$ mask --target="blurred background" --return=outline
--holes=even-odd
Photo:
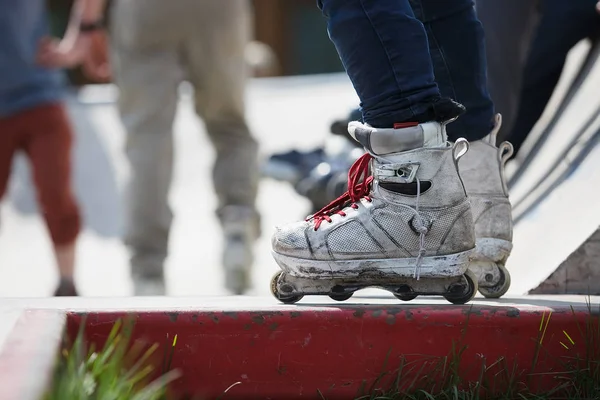
[[[326,31],[326,22],[313,0],[253,0],[252,5],[252,36],[245,49],[245,60],[250,72],[245,94],[247,126],[259,145],[260,179],[257,198],[261,235],[253,246],[254,258],[247,295],[269,295],[269,278],[278,269],[270,254],[270,236],[274,226],[303,218],[345,190],[346,172],[351,162],[363,153],[345,137],[345,126],[359,103]],[[515,207],[515,247],[507,265],[513,276],[513,287],[509,293],[523,294],[545,280],[597,230],[600,219],[597,192],[600,170],[599,138],[600,82],[597,37],[584,34],[565,50],[566,62],[552,96],[523,145],[523,151],[509,163],[511,198]],[[69,85],[66,103],[76,137],[72,158],[74,190],[81,209],[83,228],[77,242],[75,279],[81,296],[125,296],[133,293],[128,250],[124,244],[124,190],[132,173],[125,154],[126,132],[117,107],[119,91],[112,80],[91,80],[78,67],[67,72]],[[173,127],[174,143],[174,168],[169,200],[174,217],[169,242],[169,254],[164,264],[167,295],[176,296],[231,294],[224,284],[222,253],[225,243],[215,211],[219,202],[212,185],[212,167],[217,156],[203,121],[194,111],[194,87],[184,80],[178,90],[178,106]],[[50,296],[58,281],[51,240],[40,214],[28,160],[20,153],[14,160],[9,187],[0,208],[0,296]],[[53,35],[62,37],[68,24],[72,0],[48,0],[48,11]],[[516,41],[530,41],[538,21],[533,19],[523,22],[527,28]],[[482,19],[490,40],[502,40],[501,29]],[[511,3],[497,0],[495,5]]]

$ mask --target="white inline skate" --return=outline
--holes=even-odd
[[[281,270],[272,278],[271,289],[275,297],[285,303],[295,303],[305,295],[326,295],[339,302],[348,299],[360,288],[378,287],[389,291],[401,300],[409,301],[420,295],[441,295],[454,304],[465,304],[474,297],[478,289],[478,279],[468,268],[471,255],[475,246],[475,233],[470,204],[458,170],[458,160],[468,151],[468,144],[464,139],[452,144],[448,143],[444,124],[433,122],[421,124],[399,124],[393,129],[378,129],[356,122],[350,122],[349,133],[368,150],[349,170],[348,192],[306,220],[277,228],[272,238],[273,255]]]
[[[470,269],[478,278],[479,292],[487,298],[499,298],[507,292],[510,286],[510,275],[505,266],[506,261],[512,249],[512,209],[509,200],[504,170],[506,162],[513,152],[513,146],[506,141],[496,147],[497,135],[502,123],[501,115],[497,113],[495,126],[491,133],[481,140],[470,142],[470,148],[468,152],[461,160],[459,164],[459,170],[471,203],[474,219],[476,239],[476,250],[473,254]]]

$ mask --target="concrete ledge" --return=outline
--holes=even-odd
[[[58,350],[60,346],[66,319],[65,313],[60,311],[46,310],[24,310],[0,350],[0,399],[13,400],[41,400],[46,389],[50,384]]]
[[[210,399],[220,397],[229,387],[225,399],[320,399],[355,398],[365,384],[369,386],[385,371],[394,373],[402,365],[414,365],[403,376],[406,381],[432,373],[435,359],[449,363],[453,352],[462,352],[459,365],[464,379],[481,382],[483,369],[486,378],[497,378],[504,367],[529,377],[532,390],[546,390],[556,386],[555,374],[565,371],[565,356],[574,359],[586,356],[586,329],[597,329],[599,299],[574,296],[529,296],[492,302],[480,300],[465,306],[450,305],[442,301],[403,303],[386,298],[372,299],[358,298],[352,303],[337,303],[314,297],[323,304],[278,305],[273,299],[242,297],[207,298],[49,299],[35,301],[9,300],[14,306],[21,304],[50,309],[25,312],[0,356],[0,398],[34,399],[32,392],[23,392],[26,382],[47,377],[57,349],[62,315],[67,316],[67,331],[73,338],[85,316],[87,340],[101,346],[116,319],[131,316],[135,319],[134,342],[148,346],[158,342],[157,372],[162,372],[166,359],[171,359],[171,367],[181,370],[184,375],[171,386],[175,394]],[[497,382],[496,391],[505,390],[509,382]]]
[[[445,304],[401,304],[382,301],[378,304],[339,304],[292,306],[279,306],[263,300],[262,308],[241,304],[236,307],[164,308],[152,311],[91,311],[87,317],[87,340],[103,342],[115,319],[132,314],[136,319],[135,340],[147,344],[160,343],[159,355],[172,353],[172,367],[182,370],[184,376],[172,386],[176,394],[218,398],[228,388],[226,399],[270,398],[301,399],[320,399],[320,392],[326,399],[355,398],[364,384],[370,385],[385,371],[392,372],[404,362],[424,365],[421,375],[431,374],[431,360],[450,356],[452,350],[463,351],[460,362],[465,380],[481,380],[481,366],[503,361],[485,373],[490,376],[497,375],[502,366],[526,374],[564,370],[563,356],[584,356],[586,342],[581,330],[590,319],[591,312],[582,301],[570,304],[539,299],[540,305],[509,303],[456,306]],[[531,386],[540,390],[554,388],[556,379],[542,375],[533,381]],[[75,333],[81,321],[81,313],[69,313],[69,332]],[[419,367],[406,376],[407,381],[414,379]],[[506,390],[506,386],[499,382],[496,390]],[[570,343],[564,332],[576,343]],[[176,347],[171,348],[176,334]]]

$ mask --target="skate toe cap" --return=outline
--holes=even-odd
[[[307,222],[299,222],[280,227],[276,227],[271,239],[272,249],[277,253],[290,256],[303,257],[310,257],[310,251],[308,242],[305,231],[308,226]]]

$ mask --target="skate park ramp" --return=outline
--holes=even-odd
[[[116,89],[111,84],[85,88],[69,96],[69,108],[77,133],[76,147],[73,155],[75,172],[74,184],[84,215],[84,229],[79,243],[77,281],[84,296],[123,296],[131,293],[127,253],[121,242],[123,228],[122,191],[129,173],[123,152],[125,136],[115,105]],[[189,90],[182,84],[180,105],[174,125],[175,149],[175,168],[170,200],[175,215],[166,270],[168,293],[176,296],[223,295],[220,255],[221,241],[218,222],[214,214],[216,200],[212,189],[211,170],[214,154],[201,122],[194,114]],[[576,149],[587,146],[588,154],[558,187],[538,199],[536,207],[523,213],[525,203],[514,209],[518,219],[514,232],[515,244],[508,266],[513,278],[511,294],[524,294],[544,280],[587,238],[595,231],[600,222],[599,194],[600,150],[589,132],[577,142]],[[263,156],[293,148],[306,150],[322,144],[333,119],[344,117],[359,102],[348,79],[343,73],[311,76],[255,79],[250,82],[247,94],[249,124],[262,147]],[[52,290],[57,278],[51,249],[43,222],[39,217],[27,163],[21,156],[15,160],[8,196],[1,209],[0,240],[0,296],[17,297],[47,296]],[[524,200],[560,154],[561,165],[571,159],[560,152],[577,133],[588,117],[597,112],[600,102],[597,90],[600,84],[600,72],[596,64],[526,171],[512,189],[512,199],[515,204]],[[261,182],[258,204],[262,217],[262,236],[256,246],[256,262],[252,277],[254,286],[249,295],[270,295],[269,286],[270,276],[278,269],[270,254],[270,236],[275,225],[304,218],[309,211],[310,203],[297,195],[289,185],[265,179]],[[579,46],[571,53],[560,90],[564,91],[577,71],[588,49]],[[379,291],[363,291],[360,295],[390,295]],[[589,130],[597,132],[599,128],[596,120]],[[548,122],[547,112],[541,120]]]
[[[507,264],[513,278],[509,294],[523,294],[541,284],[560,266],[571,271],[569,275],[565,271],[553,277],[553,292],[565,292],[556,279],[571,279],[579,294],[587,294],[587,289],[594,293],[600,290],[597,283],[588,288],[589,268],[599,269],[599,264],[589,260],[583,268],[575,264],[575,258],[562,265],[565,260],[592,236],[600,224],[599,182],[600,152],[600,99],[598,88],[600,84],[600,65],[597,61],[600,48],[597,43],[582,42],[571,51],[560,82],[542,117],[531,133],[524,147],[530,154],[517,160],[515,164],[522,163],[526,157],[528,164],[520,173],[515,173],[515,165],[508,166],[511,199],[515,223],[513,252]],[[549,293],[549,285],[542,285],[536,293]],[[580,249],[578,263],[585,262],[581,255],[584,250]]]

